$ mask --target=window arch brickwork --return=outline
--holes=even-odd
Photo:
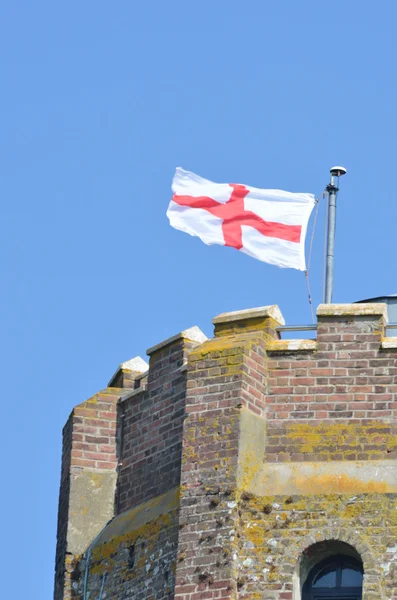
[[[353,559],[362,563],[364,572],[362,600],[390,600],[385,594],[382,585],[380,567],[377,563],[371,550],[358,534],[350,531],[337,528],[333,530],[327,530],[314,536],[308,535],[298,541],[291,557],[295,563],[295,567],[293,587],[293,600],[302,600],[302,590],[307,577],[313,568],[325,558],[329,558],[338,554],[349,556]]]
[[[326,541],[312,545],[302,557],[300,568],[300,581],[302,592],[302,600],[336,599],[341,598],[345,600],[362,600],[363,564],[358,554],[352,546],[335,540]]]

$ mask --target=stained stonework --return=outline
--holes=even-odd
[[[142,360],[126,361],[111,380],[112,386],[75,408],[65,428],[57,546],[55,599],[182,600],[301,600],[302,587],[311,567],[323,558],[339,551],[362,561],[364,571],[363,600],[397,600],[397,345],[384,337],[386,312],[383,304],[319,306],[316,340],[281,340],[277,328],[284,320],[276,306],[224,314],[214,319],[215,337],[209,340],[195,327],[151,348],[149,370]]]
[[[89,548],[84,558],[79,564],[79,572],[75,586],[75,596],[84,598],[84,593],[88,597],[98,598],[102,589],[107,591],[107,598],[113,589],[116,598],[136,597],[167,598],[172,596],[175,583],[175,558],[177,549],[179,502],[179,487],[153,499],[139,505],[115,517]]]

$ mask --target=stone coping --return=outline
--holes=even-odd
[[[381,347],[384,349],[397,349],[397,337],[388,337],[382,339]]]
[[[181,332],[149,348],[146,352],[149,356],[155,352],[181,339],[185,339],[191,341],[201,344],[208,340],[207,336],[201,331],[199,327],[194,326]]]
[[[120,371],[124,370],[128,370],[134,372],[142,374],[146,372],[150,368],[147,362],[139,356],[137,356],[120,364],[119,366],[109,381],[108,387],[112,387],[112,384]]]
[[[255,308],[229,312],[227,313],[223,313],[215,317],[212,321],[214,325],[234,322],[260,318],[271,318],[281,325],[285,325],[285,321],[279,308],[277,305],[270,305]]]
[[[386,322],[388,322],[387,305],[383,303],[356,303],[352,304],[320,304],[317,309],[317,317],[332,316],[382,316]]]
[[[316,350],[317,345],[316,340],[308,339],[294,339],[290,340],[273,340],[267,343],[266,348],[267,352],[280,352],[303,351],[312,351]]]
[[[120,369],[125,369],[142,373],[148,370],[149,366],[147,362],[139,356],[136,356],[136,357],[124,362],[120,365]]]

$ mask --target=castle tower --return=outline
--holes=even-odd
[[[208,341],[196,326],[149,349],[149,368],[141,358],[122,364],[107,388],[74,409],[65,427],[59,511],[55,599],[182,600],[311,600],[331,597],[370,600],[397,600],[397,338],[385,338],[386,306],[380,303],[319,305],[316,339],[284,340],[279,336],[284,320],[276,305],[216,316],[214,338]]]

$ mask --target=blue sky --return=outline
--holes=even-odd
[[[120,362],[144,353],[153,344],[195,324],[211,335],[211,318],[220,312],[277,303],[289,323],[309,323],[310,317],[303,273],[267,266],[229,248],[204,246],[200,241],[170,228],[165,216],[174,168],[179,165],[212,180],[320,194],[327,182],[331,165],[344,164],[349,173],[342,179],[338,205],[334,300],[341,303],[397,291],[395,257],[397,212],[395,167],[397,84],[395,73],[397,5],[391,0],[376,3],[363,0],[325,2],[246,0],[111,2],[93,0],[61,2],[1,0],[0,7],[0,104],[1,282],[1,355],[3,400],[2,465],[2,565],[7,565],[2,584],[2,597],[41,599],[52,597],[62,427],[73,406],[104,387]],[[321,206],[314,243],[311,282],[314,304],[321,303],[324,213]]]

